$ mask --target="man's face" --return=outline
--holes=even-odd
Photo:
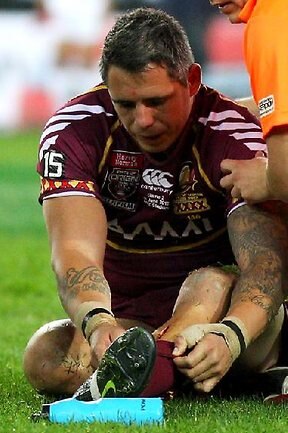
[[[216,7],[220,10],[220,12],[227,16],[231,23],[238,23],[240,22],[239,15],[244,6],[248,0],[209,0],[211,4],[212,5]]]
[[[166,151],[174,142],[180,134],[186,123],[191,110],[195,89],[191,90],[193,86],[189,85],[185,86],[169,77],[165,68],[158,65],[151,64],[146,71],[139,73],[130,73],[123,69],[115,66],[111,66],[108,73],[108,78],[107,82],[110,95],[116,111],[121,121],[128,132],[133,138],[144,152],[156,153]],[[198,83],[197,90],[200,84]]]

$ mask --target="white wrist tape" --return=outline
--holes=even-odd
[[[84,337],[88,340],[92,333],[93,333],[97,326],[104,322],[115,323],[114,315],[109,309],[105,308],[97,302],[93,301],[89,301],[81,304],[81,305],[75,317],[74,322],[77,328],[82,330]]]
[[[220,322],[230,328],[232,330],[233,330],[237,337],[239,342],[240,348],[240,352],[238,356],[243,353],[246,349],[250,342],[250,341],[247,330],[243,322],[238,318],[234,316],[227,316]]]
[[[101,303],[93,301],[88,301],[84,302],[80,305],[78,310],[74,318],[74,323],[77,328],[81,330],[82,325],[84,317],[92,310],[96,308],[103,308],[103,306]]]
[[[115,326],[116,322],[116,320],[113,314],[108,312],[100,312],[90,317],[87,321],[83,320],[82,328],[83,334],[87,341],[90,342],[90,338],[93,332],[102,324],[110,324]]]
[[[245,350],[249,342],[246,329],[244,325],[240,320],[235,317],[230,316],[222,320],[225,322],[223,323],[201,324],[193,325],[185,329],[181,334],[185,338],[189,348],[191,348],[199,342],[207,334],[212,333],[223,337],[229,349],[231,354],[232,362]]]

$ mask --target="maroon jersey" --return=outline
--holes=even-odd
[[[97,197],[105,207],[108,223],[108,235],[105,259],[105,274],[111,288],[113,310],[120,317],[141,319],[154,326],[158,326],[170,317],[181,284],[189,272],[197,268],[218,263],[233,263],[234,259],[227,235],[227,215],[243,203],[232,200],[230,194],[220,187],[221,172],[220,163],[224,158],[243,159],[253,158],[257,150],[267,151],[258,122],[247,110],[203,85],[195,98],[194,106],[184,130],[165,158],[156,157],[151,154],[143,153],[121,124],[114,109],[106,87],[100,85],[91,91],[72,100],[62,108],[48,121],[41,138],[38,169],[42,184],[40,202],[49,198],[79,194]]]

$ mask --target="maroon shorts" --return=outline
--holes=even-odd
[[[104,272],[111,288],[112,300],[112,309],[116,317],[141,321],[156,329],[170,319],[181,285],[190,272],[201,267],[214,265],[218,262],[230,264],[233,260],[227,248],[217,240],[217,246],[211,246],[209,251],[206,247],[201,255],[198,250],[181,251],[174,253],[133,254],[115,250],[108,246],[106,247]]]

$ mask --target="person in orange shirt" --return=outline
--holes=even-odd
[[[286,0],[210,0],[211,4],[219,9],[221,13],[227,16],[231,23],[246,23],[244,38],[244,51],[246,64],[250,77],[252,93],[255,101],[258,106],[259,114],[264,137],[267,143],[268,158],[259,153],[254,159],[246,161],[238,161],[227,159],[222,161],[221,168],[225,175],[221,181],[221,186],[227,189],[231,189],[232,196],[236,198],[242,197],[250,203],[255,203],[270,199],[277,199],[288,202],[288,84],[287,76],[288,68],[287,48],[288,44],[288,10]]]

